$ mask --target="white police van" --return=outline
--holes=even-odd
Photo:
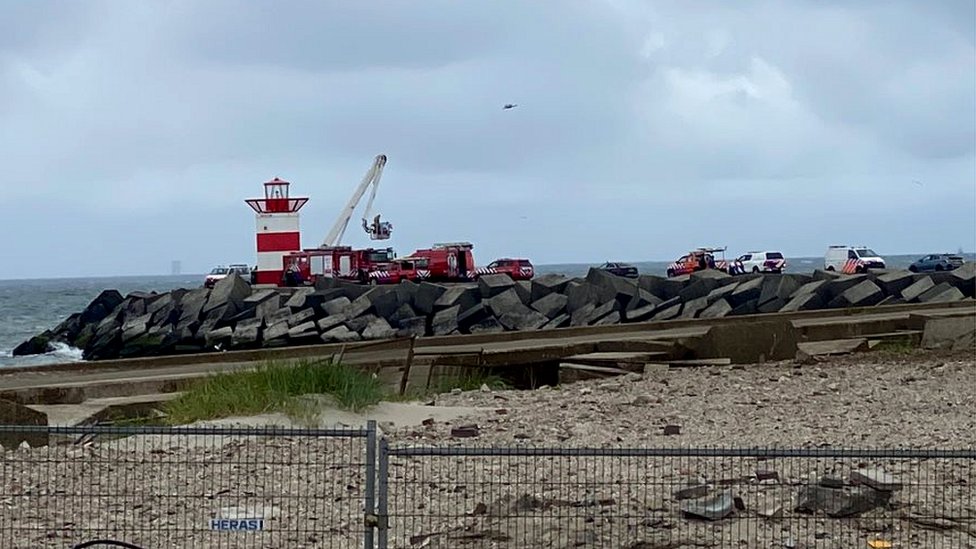
[[[825,270],[847,274],[864,273],[871,269],[886,269],[885,260],[878,255],[875,251],[865,246],[831,245],[825,254],[824,266]]]

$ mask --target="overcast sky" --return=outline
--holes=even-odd
[[[727,245],[733,254],[750,249],[780,249],[789,256],[821,255],[828,244],[865,243],[883,254],[976,249],[976,13],[973,1],[887,1],[665,2],[614,0],[539,2],[512,1],[210,2],[3,2],[0,6],[0,164],[2,171],[0,278],[168,273],[171,260],[182,260],[183,272],[203,272],[218,263],[255,262],[253,213],[242,200],[260,194],[262,182],[276,176],[293,181],[292,192],[312,198],[302,213],[303,244],[317,246],[377,153],[389,155],[377,202],[378,210],[396,226],[391,244],[402,255],[436,241],[470,240],[479,264],[501,256],[527,256],[537,263],[670,260],[696,246]],[[367,245],[357,214],[345,242]]]

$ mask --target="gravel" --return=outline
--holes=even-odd
[[[895,541],[895,547],[976,547],[976,469],[972,459],[785,458],[662,456],[525,455],[534,449],[708,447],[974,448],[976,359],[971,352],[912,354],[864,354],[813,362],[649,370],[648,374],[590,381],[531,391],[468,391],[438,395],[436,406],[469,408],[469,414],[383,430],[396,452],[389,458],[390,547],[621,547],[631,549],[711,547],[863,548],[871,538]],[[0,456],[0,547],[64,547],[92,537],[111,537],[154,547],[361,547],[365,457],[362,439],[138,436],[121,439],[4,450]],[[886,503],[844,520],[794,511],[799,490],[834,476],[850,494],[873,489],[855,486],[853,480],[880,475],[904,486]],[[714,497],[730,489],[743,506],[715,523],[682,516],[680,505],[702,500],[678,498],[676,492]],[[266,517],[265,532],[211,532],[209,519],[237,513]],[[478,450],[481,456],[404,455],[420,446],[459,451],[461,446]],[[525,448],[521,455],[506,455],[497,448]]]

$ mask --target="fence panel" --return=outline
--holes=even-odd
[[[380,547],[466,548],[471,547],[601,547],[634,549],[720,547],[763,548],[975,548],[976,540],[976,451],[693,449],[418,447],[387,447],[381,442],[379,472],[387,471],[388,492],[380,492],[380,514],[388,513],[389,532],[380,532]]]
[[[0,452],[0,548],[67,548],[94,539],[115,539],[148,549],[177,548],[353,548],[372,547],[372,529],[365,526],[364,510],[372,507],[372,483],[375,461],[366,451],[376,435],[372,424],[366,429],[314,429],[183,427],[92,427],[0,426],[3,438],[24,437],[34,440],[34,447],[9,448]]]

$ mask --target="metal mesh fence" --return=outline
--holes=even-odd
[[[976,451],[925,451],[673,449],[592,449],[448,447],[387,447],[380,441],[380,515],[388,515],[389,531],[380,533],[380,547],[605,547],[636,549],[719,547],[754,548],[976,548]]]
[[[338,548],[372,546],[372,531],[364,525],[364,509],[372,507],[375,455],[375,429],[181,428],[151,427],[91,427],[1,426],[0,431],[8,441],[12,437],[27,438],[35,447],[8,448],[0,453],[0,548],[69,548],[88,540],[107,539],[123,541],[145,548]]]

